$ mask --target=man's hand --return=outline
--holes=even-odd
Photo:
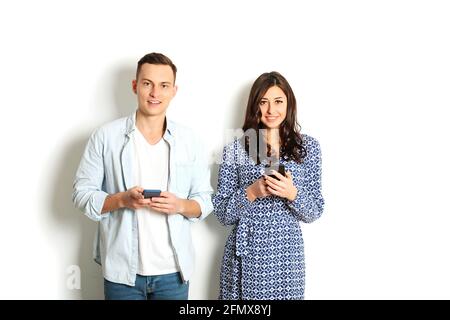
[[[193,200],[180,199],[170,192],[161,192],[160,197],[156,197],[145,199],[142,193],[144,189],[140,187],[133,187],[127,191],[108,196],[102,209],[102,213],[104,213],[126,207],[127,208],[132,209],[149,208],[155,211],[166,214],[174,214],[178,213],[188,218],[197,218],[201,216],[201,208],[197,201]]]
[[[149,206],[150,202],[151,202],[150,199],[144,199],[144,197],[142,193],[144,189],[140,187],[137,186],[130,189],[123,193],[122,194],[121,199],[122,203],[121,207],[126,207],[132,209],[136,209],[143,208]]]
[[[106,198],[102,210],[102,214],[116,210],[126,207],[126,208],[135,209],[146,207],[150,204],[150,199],[144,199],[142,194],[143,188],[136,186],[126,191],[108,195]]]
[[[183,204],[182,200],[178,198],[173,194],[169,192],[165,191],[161,193],[160,197],[152,197],[148,207],[158,212],[168,214],[183,213]]]

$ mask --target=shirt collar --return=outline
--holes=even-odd
[[[166,128],[163,137],[165,140],[170,141],[173,139],[174,132],[175,130],[175,126],[173,122],[167,119],[167,117],[165,118]],[[126,126],[126,131],[125,133],[128,137],[135,129],[136,131],[136,116],[137,112],[133,112],[127,119]]]

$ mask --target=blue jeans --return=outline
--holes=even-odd
[[[104,292],[106,300],[187,300],[188,298],[189,282],[184,283],[179,272],[169,274],[152,276],[145,276],[137,275],[136,278],[135,286],[131,286],[112,282],[104,279]]]

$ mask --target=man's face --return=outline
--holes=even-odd
[[[170,102],[175,95],[177,90],[177,88],[174,83],[174,75],[170,66],[166,65],[157,65],[145,63],[142,66],[137,80],[133,80],[132,84],[133,90],[136,94],[138,98],[138,108],[141,113],[147,116],[156,116],[165,114]]]

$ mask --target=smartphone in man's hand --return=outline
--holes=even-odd
[[[144,191],[142,193],[145,199],[151,198],[154,197],[159,197],[161,193],[161,190],[151,189],[144,189]]]

